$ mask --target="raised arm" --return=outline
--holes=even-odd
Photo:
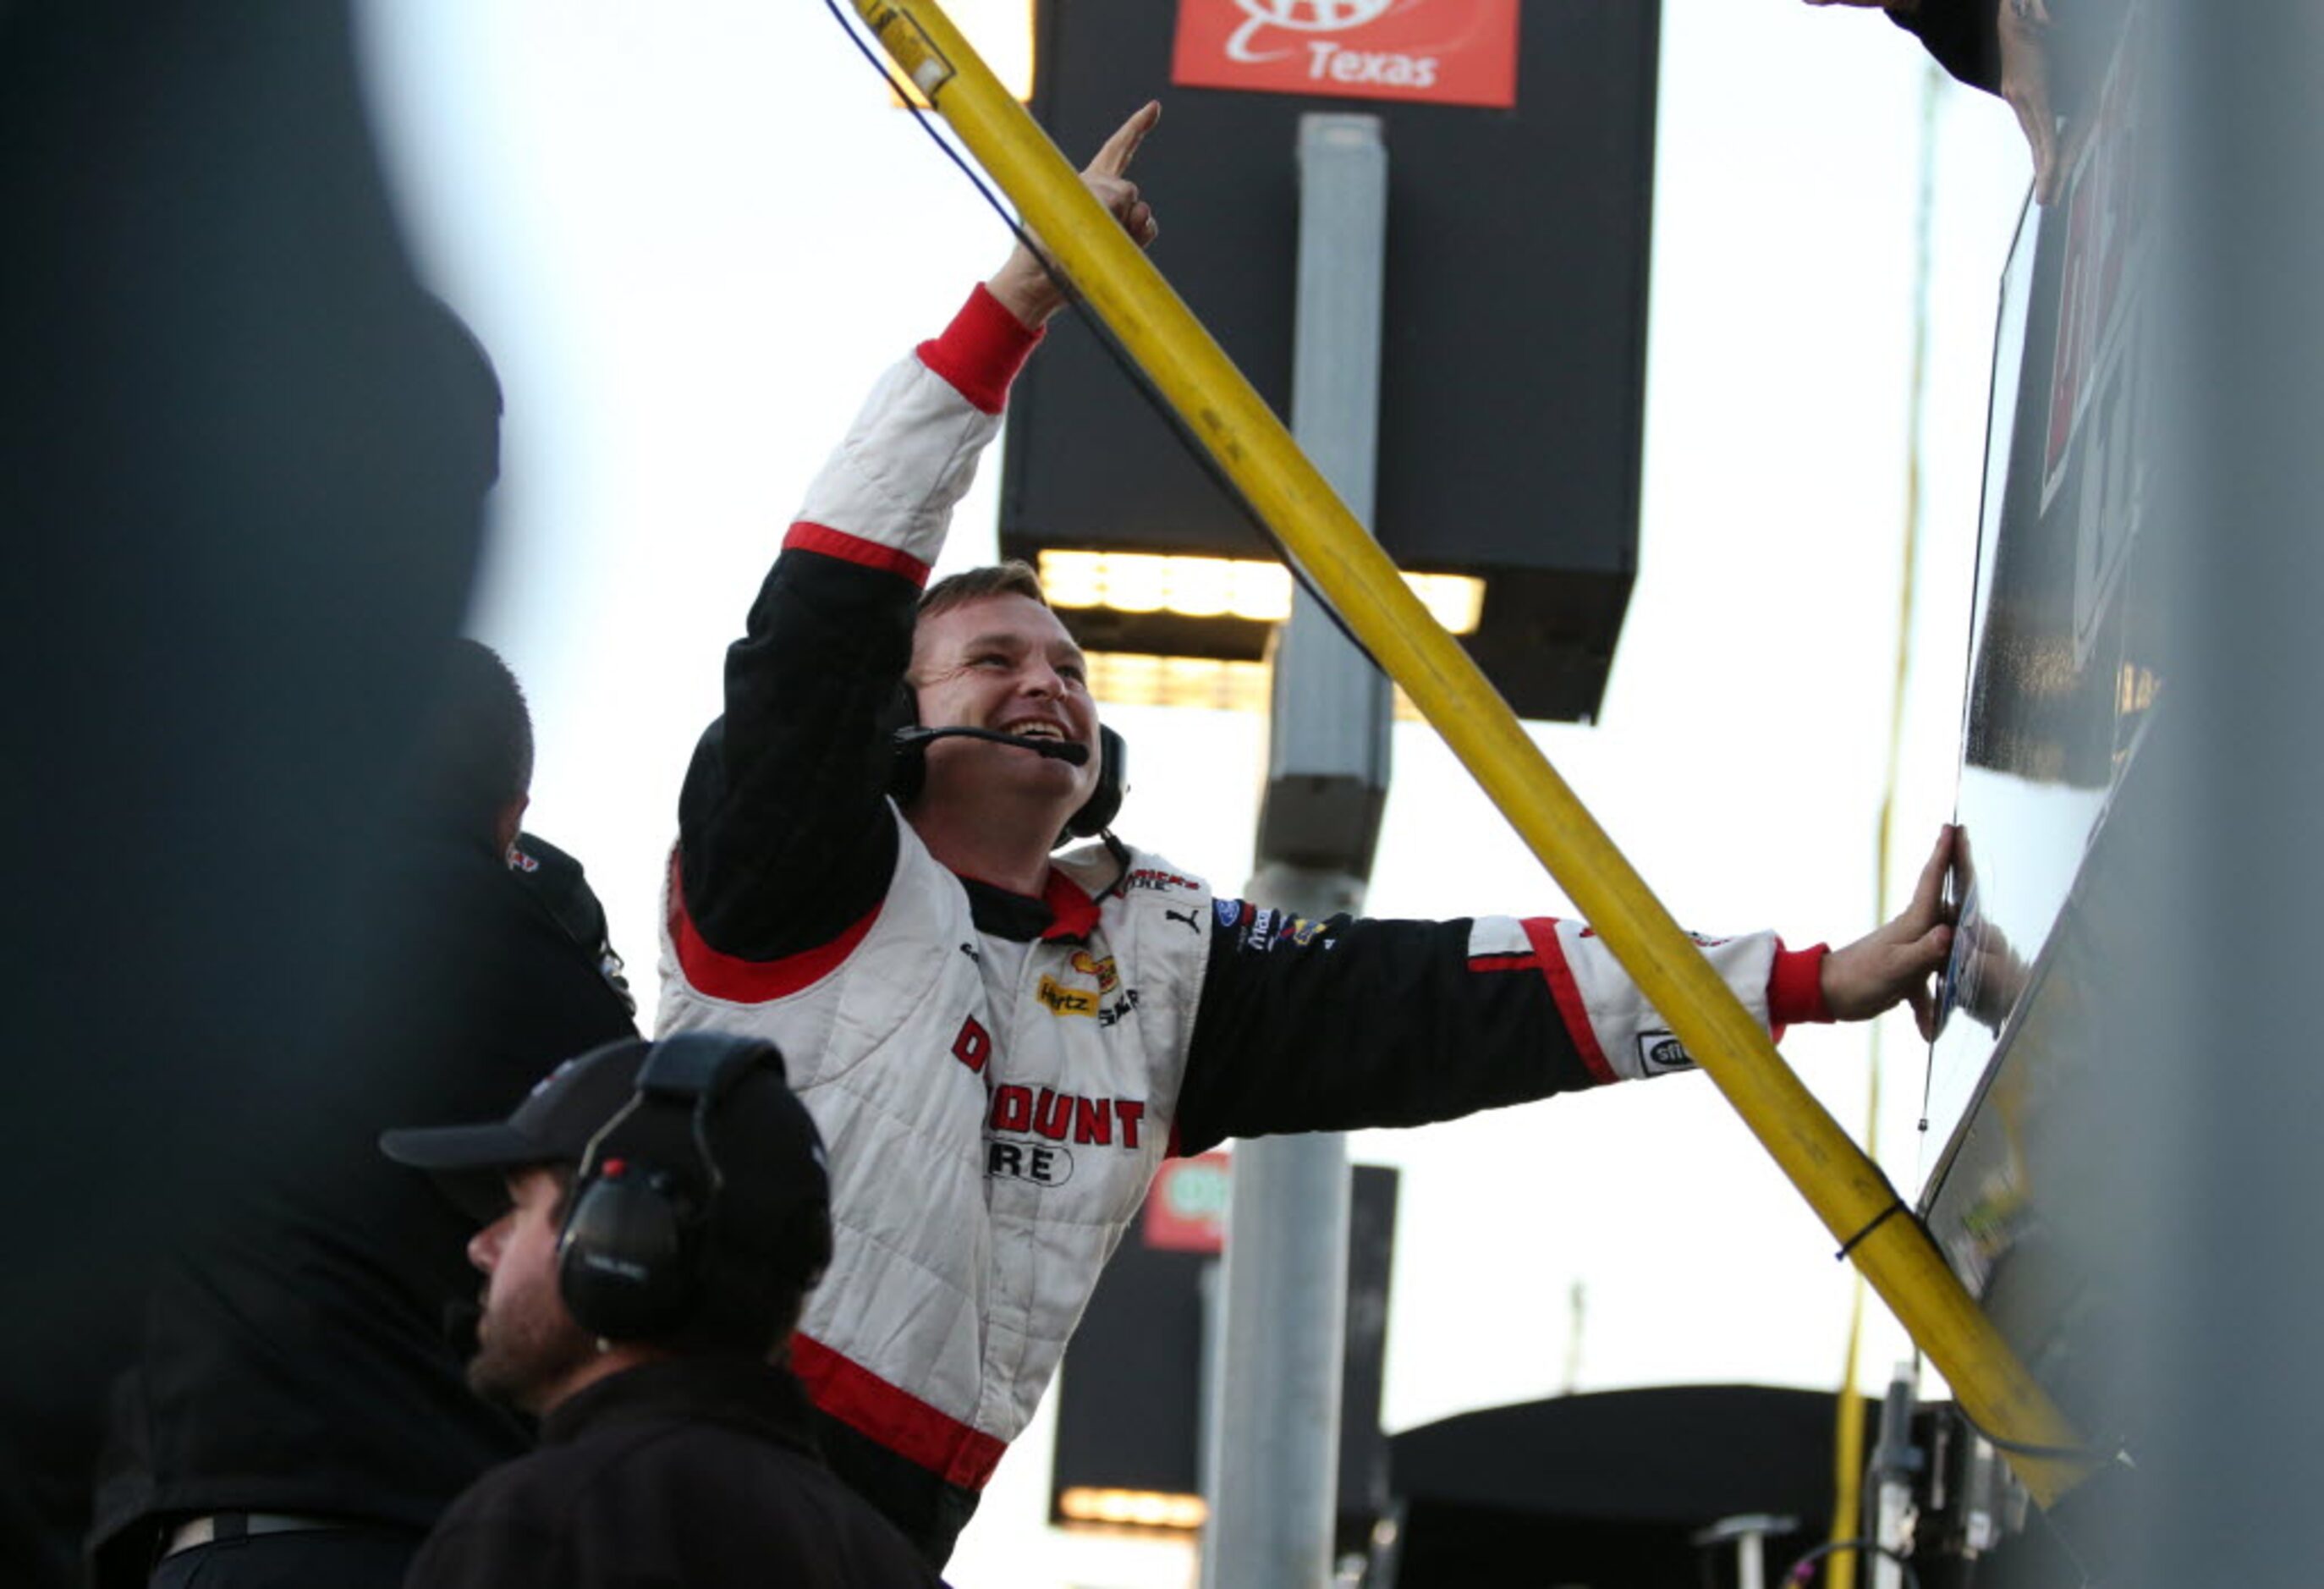
[[[915,606],[981,454],[997,430],[1010,383],[1064,299],[1037,256],[1020,244],[944,331],[881,378],[843,443],[815,482],[725,662],[724,712],[699,741],[682,791],[672,927],[680,956],[764,962],[822,948],[843,938],[882,897],[896,856],[896,818],[885,797],[891,753],[886,738],[909,660]],[[1117,130],[1084,173],[1084,180],[1142,246],[1159,234],[1151,210],[1125,175],[1139,144],[1159,118],[1159,106],[1147,104]]]
[[[981,287],[944,333],[881,376],[848,435],[817,477],[724,665],[724,712],[698,743],[680,799],[679,869],[686,915],[704,943],[722,954],[754,961],[778,958],[833,942],[881,897],[896,855],[895,818],[885,799],[890,755],[885,734],[909,658],[915,604],[981,453],[995,433],[1010,382],[1038,338]]]

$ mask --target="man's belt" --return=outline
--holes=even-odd
[[[263,1512],[222,1512],[192,1517],[175,1525],[169,1533],[161,1555],[163,1558],[213,1542],[254,1536],[344,1529],[353,1526],[345,1520],[295,1514]]]

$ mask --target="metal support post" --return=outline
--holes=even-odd
[[[1885,1549],[1909,1554],[1912,1525],[1913,1480],[1923,1466],[1923,1458],[1914,1444],[1912,1427],[1917,1377],[1915,1366],[1910,1361],[1897,1365],[1882,1407],[1878,1440],[1870,1470],[1877,1501],[1871,1538]],[[1872,1589],[1903,1589],[1904,1578],[1895,1559],[1885,1554],[1872,1554],[1869,1578]]]
[[[1225,1264],[1225,1352],[1213,1394],[1210,1513],[1202,1574],[1205,1589],[1255,1584],[1320,1589],[1332,1580],[1351,1194],[1342,1137],[1321,1133],[1248,1141],[1235,1150]],[[1360,907],[1387,788],[1390,696],[1387,680],[1302,590],[1275,655],[1269,778],[1259,826],[1259,870],[1248,892],[1265,906],[1315,919]],[[1301,217],[1293,417],[1296,437],[1360,522],[1370,521],[1373,495],[1388,160],[1376,116],[1309,115],[1300,124]]]

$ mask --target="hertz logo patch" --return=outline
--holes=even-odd
[[[1042,977],[1037,995],[1040,1002],[1055,1015],[1074,1015],[1094,1017],[1100,1010],[1101,996],[1096,991],[1067,987],[1046,975]]]

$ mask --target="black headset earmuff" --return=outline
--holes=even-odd
[[[906,736],[907,731],[919,726],[916,690],[908,680],[899,681],[880,722],[879,741],[888,757],[888,792],[899,806],[908,806],[918,797],[926,782],[926,743]]]
[[[723,1178],[709,1141],[708,1123],[716,1105],[755,1064],[770,1064],[782,1074],[780,1052],[765,1040],[710,1032],[689,1032],[661,1039],[646,1056],[629,1101],[600,1129],[586,1148],[558,1247],[558,1283],[567,1307],[584,1330],[608,1340],[637,1341],[666,1336],[684,1327],[695,1309],[701,1283],[701,1247]],[[669,1161],[676,1141],[687,1142],[687,1163]]]
[[[899,736],[919,725],[916,693],[909,682],[900,682],[882,721],[881,736],[892,748],[888,791],[899,806],[908,806],[924,786],[926,772],[926,741]],[[1100,768],[1097,784],[1083,805],[1068,820],[1059,839],[1095,837],[1106,830],[1120,810],[1126,788],[1126,743],[1113,728],[1101,725]]]
[[[1113,728],[1100,725],[1101,764],[1098,781],[1088,799],[1065,823],[1065,836],[1084,838],[1095,837],[1106,831],[1120,810],[1126,790],[1126,742]]]

